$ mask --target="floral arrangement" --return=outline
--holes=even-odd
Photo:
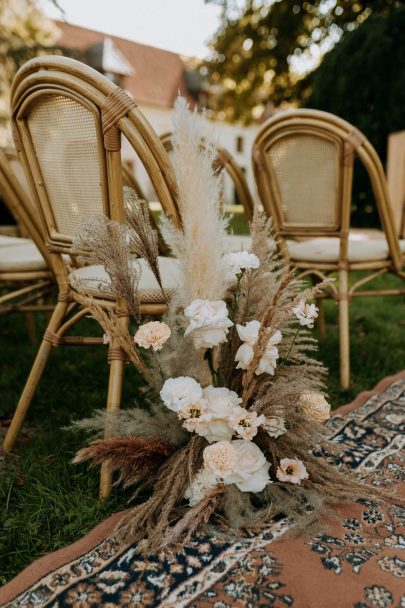
[[[182,227],[180,231],[167,220],[162,225],[163,235],[177,261],[178,288],[170,296],[167,312],[161,321],[139,318],[139,270],[135,255],[143,257],[161,286],[156,236],[149,223],[146,203],[127,190],[128,224],[120,226],[101,216],[83,224],[74,246],[93,263],[103,264],[110,278],[109,289],[124,300],[139,325],[133,337],[116,311],[103,309],[79,281],[74,285],[81,301],[104,328],[107,340],[120,347],[145,380],[148,408],[135,407],[109,416],[102,412],[74,425],[102,435],[107,425],[111,437],[97,439],[77,454],[74,462],[106,463],[125,487],[136,486],[137,503],[121,521],[117,530],[123,539],[141,541],[144,551],[155,551],[187,539],[201,527],[209,524],[228,532],[267,527],[276,516],[292,517],[298,530],[317,520],[324,504],[370,497],[374,490],[334,465],[336,447],[328,444],[322,424],[330,417],[330,407],[324,396],[325,367],[312,356],[317,344],[311,333],[319,309],[310,301],[328,286],[306,289],[276,252],[270,222],[257,209],[251,227],[251,251],[227,252],[226,222],[221,211],[221,177],[213,170],[215,143],[210,136],[203,116],[190,112],[181,97],[176,104],[172,160],[177,178]]]

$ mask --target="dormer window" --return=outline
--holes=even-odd
[[[122,87],[124,77],[128,76],[132,76],[135,72],[132,66],[127,60],[123,54],[111,38],[107,37],[100,42],[89,48],[87,52],[88,64],[92,67],[100,72],[111,81]]]

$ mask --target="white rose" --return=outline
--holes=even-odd
[[[277,360],[279,357],[279,353],[278,349],[275,345],[279,343],[282,339],[282,334],[278,329],[271,337],[268,342],[266,348],[265,352],[262,357],[255,372],[256,375],[260,375],[262,373],[267,373],[273,376],[277,365]]]
[[[238,440],[234,440],[230,443],[237,455],[237,461],[234,467],[234,472],[224,478],[224,484],[230,484],[234,483],[242,492],[261,492],[270,481],[269,474],[270,463],[266,459],[264,455],[258,446],[250,441]]]
[[[316,421],[321,423],[327,421],[330,417],[331,406],[330,405],[322,394],[313,392],[305,392],[301,394],[299,400],[299,404],[304,411],[306,415]]]
[[[241,340],[246,343],[252,346],[256,343],[258,336],[260,328],[260,322],[256,320],[249,321],[245,326],[238,324],[236,326],[237,332]]]
[[[206,438],[209,443],[220,441],[227,441],[231,439],[234,431],[229,425],[229,419],[235,406],[238,406],[242,401],[234,391],[231,391],[225,387],[217,387],[209,386],[203,389],[203,397],[206,409],[200,418],[195,430],[197,434]]]
[[[318,308],[313,304],[306,304],[305,300],[301,300],[297,306],[292,309],[293,313],[294,313],[302,326],[306,326],[309,328],[314,328],[314,321],[318,316]]]
[[[235,358],[237,362],[237,369],[247,369],[253,360],[254,352],[254,346],[258,338],[260,327],[260,321],[254,320],[249,322],[244,326],[237,324],[236,327],[239,337],[243,342],[236,353]],[[265,373],[274,375],[275,370],[279,356],[279,352],[276,346],[282,339],[282,334],[278,329],[269,339],[264,353],[258,364],[254,374],[258,375]]]
[[[196,348],[210,348],[226,341],[229,328],[233,325],[232,321],[228,318],[228,310],[225,301],[213,301],[198,299],[192,302],[184,311],[185,316],[190,320],[189,325],[185,331],[185,335],[192,334]]]
[[[169,327],[166,323],[157,321],[151,321],[140,326],[136,333],[135,332],[134,340],[138,345],[146,349],[152,347],[154,351],[161,350],[163,346],[169,338],[171,334],[171,331]]]
[[[259,258],[254,254],[247,251],[241,251],[229,253],[224,256],[224,260],[229,270],[228,273],[229,278],[233,279],[235,275],[239,274],[242,270],[255,269],[259,268],[260,262]]]
[[[185,498],[189,500],[190,506],[193,506],[202,500],[209,492],[212,489],[219,483],[218,477],[209,468],[203,467],[197,474],[192,481],[191,485],[187,489],[185,493]]]
[[[193,378],[181,376],[177,378],[171,378],[166,380],[160,392],[160,396],[165,405],[171,410],[177,412],[186,407],[201,400],[202,394],[202,388]]]

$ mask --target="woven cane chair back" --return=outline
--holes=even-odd
[[[120,150],[122,133],[133,147],[145,168],[166,212],[179,225],[175,194],[175,181],[162,145],[132,99],[127,94],[94,70],[77,61],[61,57],[43,57],[27,62],[15,76],[12,93],[13,129],[16,145],[28,174],[43,221],[47,246],[56,253],[68,252],[81,220],[99,213],[121,222],[125,220],[122,196],[123,182]]]
[[[396,236],[383,168],[376,152],[364,135],[349,123],[331,114],[317,110],[301,109],[283,112],[268,120],[258,132],[253,146],[252,159],[255,177],[261,201],[267,213],[272,216],[276,230],[282,237],[338,236],[342,242],[347,242],[350,226],[350,214],[354,158],[356,154],[365,167],[370,179],[393,263],[397,268],[402,264],[398,240]],[[347,257],[347,246],[341,247],[341,260]]]
[[[101,145],[101,131],[96,108],[86,106],[80,101],[56,94],[47,94],[36,98],[26,116],[26,126],[46,190],[49,209],[52,213],[53,221],[48,223],[50,231],[71,238],[76,232],[82,219],[97,214],[108,213],[108,186],[103,149]]]

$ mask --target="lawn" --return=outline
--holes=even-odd
[[[15,455],[10,463],[0,462],[0,584],[4,583],[37,558],[76,540],[109,514],[125,507],[127,497],[115,490],[109,500],[103,503],[97,501],[98,471],[69,464],[75,452],[83,444],[86,437],[61,429],[73,419],[85,417],[95,408],[104,407],[106,399],[107,348],[101,347],[70,347],[55,349],[34,400],[21,437],[15,449]],[[347,391],[340,391],[338,372],[339,366],[337,320],[337,306],[332,302],[326,302],[327,336],[320,341],[319,356],[330,369],[328,386],[331,403],[336,407],[350,401],[361,391],[372,388],[383,377],[405,368],[404,340],[405,336],[405,309],[403,297],[386,298],[356,299],[351,307],[352,387]],[[27,342],[24,318],[18,315],[0,316],[0,395],[0,431],[4,432],[30,368],[37,347]],[[140,381],[133,369],[127,366],[123,400],[124,406],[131,406],[139,393]],[[393,278],[379,279],[379,285],[393,286],[397,284]],[[96,332],[95,322],[85,319],[88,331]],[[39,319],[39,329],[44,328],[44,319]]]

